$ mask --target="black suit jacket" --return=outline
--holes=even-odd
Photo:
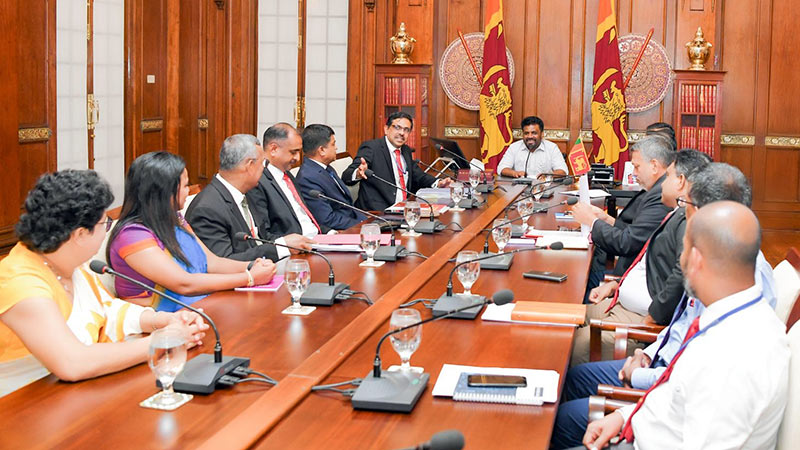
[[[316,190],[327,196],[348,204],[352,205],[353,201],[347,187],[337,175],[329,172],[316,162],[306,158],[301,166],[296,179],[296,184],[307,206],[320,225],[337,230],[345,230],[363,221],[365,217],[356,211],[326,200],[312,197],[309,192]]]
[[[269,170],[265,167],[258,184],[246,194],[251,210],[257,211],[259,218],[259,232],[264,239],[274,240],[292,233],[302,234],[302,229],[299,221],[290,203]],[[326,233],[331,229],[318,222],[322,233]],[[298,191],[300,191],[291,173],[286,172]]]
[[[662,175],[650,190],[637,193],[619,215],[612,226],[601,220],[595,221],[591,234],[595,248],[595,252],[592,264],[592,271],[603,271],[605,268],[606,254],[619,257],[613,272],[618,276],[623,275],[640,251],[647,240],[659,225],[670,209],[661,202],[661,184],[667,175]]]
[[[270,244],[259,245],[252,241],[243,241],[233,238],[237,232],[245,232],[250,235],[250,229],[228,189],[214,176],[211,181],[197,196],[190,205],[186,213],[186,218],[194,232],[213,253],[219,256],[242,261],[250,261],[264,256],[274,261],[278,259],[277,248]],[[251,212],[254,216],[254,220],[258,223],[256,214],[251,207]]]
[[[652,300],[648,312],[656,323],[664,325],[669,324],[674,312],[684,293],[683,276],[680,265],[680,259],[686,223],[685,212],[684,208],[679,208],[671,215],[669,219],[658,227],[653,234],[646,253],[646,279],[648,291]]]
[[[390,154],[385,137],[364,142],[360,147],[353,162],[342,174],[342,180],[350,186],[360,182],[359,195],[354,204],[359,208],[372,211],[381,211],[395,203],[396,189],[386,184],[372,178],[353,181],[353,173],[360,166],[361,157],[365,159],[369,168],[378,176],[393,183],[395,179],[391,160],[394,156]],[[404,144],[400,151],[408,171],[406,183],[408,191],[415,192],[421,188],[431,187],[436,180],[436,178],[423,172],[413,161],[411,148]]]

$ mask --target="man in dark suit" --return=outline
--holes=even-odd
[[[363,215],[354,210],[333,202],[311,196],[310,191],[315,190],[327,196],[348,204],[352,205],[353,201],[348,188],[330,165],[336,158],[337,149],[336,140],[333,129],[326,125],[320,124],[311,124],[304,128],[302,135],[304,159],[297,176],[296,183],[308,208],[320,225],[336,230],[343,230],[351,227],[366,219]]]
[[[450,178],[439,180],[425,173],[413,162],[412,149],[404,144],[413,127],[413,120],[410,115],[404,112],[394,112],[388,116],[384,129],[385,137],[364,142],[359,149],[353,162],[342,174],[343,181],[350,186],[360,182],[359,195],[354,205],[364,210],[381,211],[398,202],[406,200],[406,194],[402,191],[372,178],[366,178],[363,168],[363,162],[379,177],[400,186],[405,186],[408,191],[414,193],[421,188],[449,186]]]
[[[194,232],[212,252],[219,256],[244,261],[265,257],[274,260],[278,259],[278,251],[273,244],[258,244],[251,240],[243,241],[235,238],[236,234],[242,232],[258,237],[257,216],[247,203],[244,194],[257,184],[262,172],[265,156],[256,136],[240,134],[229,137],[224,141],[220,153],[220,171],[192,202],[187,210],[186,217]]]
[[[302,138],[295,128],[286,123],[277,123],[266,130],[264,134],[264,146],[267,162],[257,186],[247,193],[247,198],[261,217],[260,228],[267,239],[278,239],[293,234],[304,236],[306,245],[313,243],[309,238],[321,233],[327,233],[331,228],[318,223],[301,197],[294,176],[288,171],[299,159],[302,148]]]
[[[632,263],[649,237],[671,209],[661,202],[661,184],[665,178],[667,167],[675,160],[675,152],[668,141],[662,136],[648,136],[636,143],[631,149],[631,161],[634,167],[634,173],[643,189],[633,197],[616,219],[611,217],[601,209],[585,203],[578,203],[573,208],[573,216],[576,221],[591,227],[591,238],[595,248],[585,298],[587,303],[591,289],[599,285],[603,278],[607,256],[614,256],[618,257],[613,274],[621,277]]]

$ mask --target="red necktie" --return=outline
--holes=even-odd
[[[669,379],[674,366],[682,354],[686,347],[683,347],[674,357],[668,366],[658,379],[645,393],[639,400],[636,406],[627,421],[620,434],[621,439],[633,442],[632,418],[641,407],[649,394],[651,392],[657,387],[665,383]],[[700,317],[696,317],[691,324],[683,341],[684,345],[693,336],[699,331],[699,321]]]
[[[295,200],[301,207],[306,214],[311,220],[314,224],[319,232],[321,233],[321,229],[318,224],[314,217],[307,208],[305,204],[301,199],[297,192],[295,187],[288,174],[284,173],[284,180],[288,186]]]
[[[399,183],[403,188],[406,188],[406,184],[404,176],[402,160],[401,153],[400,149],[396,149],[394,150],[397,168]],[[405,191],[401,191],[403,200],[404,202],[407,198],[407,194]]]
[[[624,281],[633,268],[639,263],[646,253],[648,247],[655,233],[652,234],[650,238],[646,241],[643,247],[633,262],[621,277],[613,298],[609,306],[605,312],[606,314],[610,312],[613,307],[617,304],[621,286]],[[675,212],[673,211],[666,215],[659,226],[663,225],[671,216]]]

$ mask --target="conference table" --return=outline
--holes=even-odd
[[[244,383],[203,396],[198,394],[187,404],[172,412],[141,408],[138,403],[156,392],[155,378],[145,363],[124,371],[77,383],[63,383],[51,375],[0,399],[0,410],[4,411],[0,448],[111,447],[172,448],[401,448],[427,441],[436,432],[455,427],[465,434],[466,448],[547,448],[557,405],[527,406],[459,402],[432,397],[430,392],[443,363],[556,370],[561,374],[560,384],[568,364],[573,332],[571,327],[446,319],[423,325],[422,342],[410,361],[431,374],[430,384],[410,414],[354,411],[348,398],[334,392],[310,392],[311,386],[363,377],[371,370],[377,340],[388,330],[391,313],[401,304],[417,298],[436,299],[443,293],[457,252],[463,249],[482,250],[486,229],[522,191],[523,187],[509,185],[482,196],[487,201],[478,209],[444,213],[439,220],[462,224],[463,232],[449,230],[415,238],[399,237],[402,245],[427,257],[412,256],[374,268],[361,268],[358,253],[326,253],[334,266],[337,280],[367,294],[375,303],[371,306],[359,300],[337,301],[332,307],[319,307],[308,316],[281,315],[290,298],[285,286],[273,293],[220,291],[196,303],[214,319],[221,333],[224,354],[251,358],[251,367],[280,381],[275,387],[260,383]],[[517,253],[509,271],[483,270],[471,292],[489,296],[501,289],[513,289],[516,300],[580,303],[592,254],[590,250],[545,250]],[[549,270],[568,274],[563,284],[522,278],[522,273],[529,270]],[[319,257],[304,255],[311,267],[312,281],[327,282],[328,265]],[[538,229],[557,229],[554,212],[564,210],[559,206],[529,220]],[[383,368],[400,362],[388,342],[382,347]],[[202,346],[189,352],[189,357],[213,351],[213,339],[210,332]],[[420,304],[416,305],[424,319],[432,313]],[[565,199],[557,193],[551,203]],[[462,288],[455,280],[456,293]]]

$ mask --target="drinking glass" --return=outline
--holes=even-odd
[[[359,264],[366,267],[378,267],[384,264],[382,261],[375,261],[374,258],[375,253],[379,247],[381,238],[379,225],[373,223],[370,223],[362,225],[360,233],[361,247],[365,252],[367,256],[367,260]]]
[[[503,253],[504,248],[510,240],[512,232],[512,227],[511,223],[508,223],[508,220],[502,219],[496,219],[493,223],[492,237],[495,243],[498,247],[498,253]]]
[[[289,292],[292,298],[292,305],[285,310],[285,314],[307,314],[305,307],[300,305],[300,299],[308,288],[310,281],[310,268],[307,260],[299,259],[290,259],[286,265],[285,274],[285,281]]]
[[[545,190],[545,185],[543,184],[534,184],[532,187],[532,193],[535,199],[536,203],[538,203]]]
[[[391,344],[401,359],[400,371],[411,371],[410,360],[411,355],[418,349],[421,341],[422,327],[417,326],[390,336]],[[390,321],[390,330],[394,330],[416,323],[420,322],[421,318],[419,311],[412,308],[403,308],[393,311]]]
[[[465,210],[458,205],[464,197],[464,185],[459,182],[453,182],[450,186],[450,197],[454,204],[453,208],[451,208],[451,211],[462,211]]]
[[[162,328],[154,331],[150,336],[150,343],[148,353],[148,364],[164,390],[150,400],[154,406],[166,409],[186,400],[184,395],[173,391],[173,381],[183,369],[187,359],[186,338],[182,331],[174,328]]]
[[[476,168],[471,168],[469,174],[469,182],[473,189],[474,190],[480,182],[481,172]]]
[[[457,276],[464,289],[463,295],[472,295],[471,288],[478,278],[480,273],[480,261],[475,261],[478,257],[478,253],[470,250],[459,251],[456,260],[456,264],[464,262],[469,262],[458,267],[457,272]]]
[[[517,203],[517,208],[521,218],[521,224],[527,228],[529,217],[528,215],[532,213],[534,209],[534,201],[530,196],[526,196],[521,200]]]
[[[406,201],[404,208],[404,217],[408,225],[408,230],[402,233],[402,236],[410,237],[414,237],[421,236],[421,233],[416,232],[414,229],[415,226],[419,221],[421,217],[421,208],[419,203],[415,201]]]

